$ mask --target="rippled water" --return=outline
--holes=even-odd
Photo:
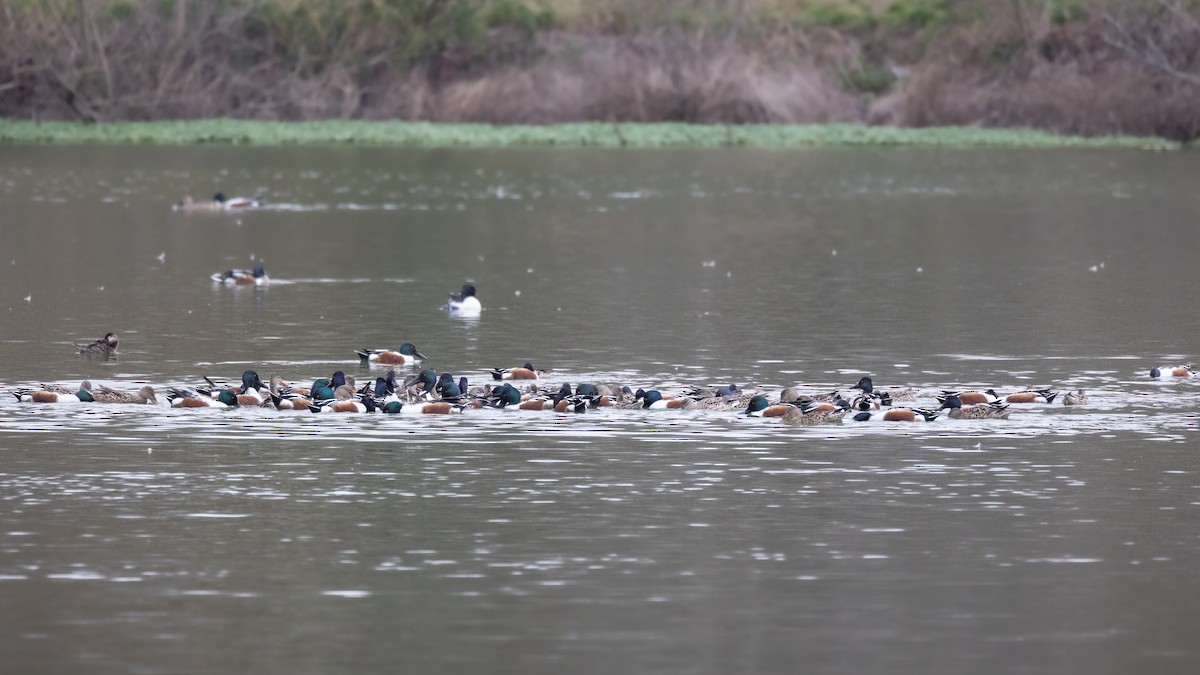
[[[461,416],[384,417],[133,406],[33,405],[0,398],[0,660],[21,672],[687,672],[958,673],[1195,672],[1199,487],[1194,464],[1200,382],[1153,382],[1148,368],[1194,358],[1199,204],[1190,153],[823,150],[797,152],[429,151],[350,149],[6,148],[1,153],[0,389],[87,379],[120,387],[190,385],[250,368],[304,382],[340,369],[363,380],[383,371],[359,368],[353,349],[415,342],[432,367],[482,381],[484,369],[533,361],[551,382],[617,382],[676,391],[690,385],[738,383],[776,396],[783,386],[842,391],[868,373],[883,387],[918,387],[927,405],[942,387],[1088,389],[1089,406],[1017,405],[1010,420],[792,427],[731,412],[596,410],[582,415],[472,410]],[[267,196],[266,208],[242,214],[176,214],[171,202],[220,191]],[[214,288],[209,273],[249,262],[261,257],[274,281],[268,288]],[[477,284],[486,311],[475,321],[448,316],[438,306],[468,278]],[[91,341],[110,329],[121,336],[121,357],[107,362],[74,357],[70,342]]]

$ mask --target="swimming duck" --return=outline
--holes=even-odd
[[[1150,378],[1161,379],[1184,378],[1196,377],[1196,374],[1192,365],[1165,366],[1161,366],[1150,369]]]
[[[506,382],[506,383],[492,389],[488,396],[491,406],[498,408],[505,408],[509,406],[519,407],[522,401],[522,394],[517,388]]]
[[[906,422],[923,421],[927,422],[932,421],[940,415],[937,411],[919,408],[891,408],[886,410],[872,411],[864,411],[854,414],[852,419],[859,422],[874,421],[902,421]]]
[[[42,391],[66,394],[75,394],[81,390],[92,393],[93,386],[90,380],[84,379],[78,387],[72,387],[60,385],[41,383],[37,390]]]
[[[860,389],[865,396],[875,396],[883,406],[889,406],[896,401],[914,401],[917,397],[917,391],[910,388],[899,390],[875,390],[871,377],[862,377],[857,384],[850,387],[852,389]]]
[[[530,362],[526,362],[523,366],[514,368],[495,368],[488,371],[492,376],[494,380],[535,380],[539,379],[544,375],[544,371],[536,370]]]
[[[256,264],[252,270],[238,269],[232,269],[212,274],[211,278],[214,282],[225,285],[253,285],[260,286],[269,284],[270,280],[262,264]]]
[[[216,407],[221,408],[239,406],[236,393],[231,389],[221,389],[213,396],[194,389],[170,387],[168,391],[167,399],[170,406],[176,408]]]
[[[435,387],[435,391],[441,399],[457,401],[463,394],[463,391],[459,384],[451,373],[446,372],[441,374]]]
[[[993,403],[1000,400],[1000,397],[992,388],[985,391],[969,391],[943,390],[942,393],[935,396],[939,403],[944,403],[946,399],[952,396],[957,396],[962,404],[966,405],[984,403]]]
[[[263,200],[261,198],[237,197],[229,198],[222,192],[217,192],[210,201],[195,202],[191,196],[186,196],[180,201],[173,205],[173,210],[188,212],[207,212],[233,210],[244,210],[260,206]]]
[[[964,406],[958,396],[951,395],[947,397],[939,409],[948,409],[947,416],[953,419],[1007,419],[1009,415],[1008,406],[999,402],[975,404]]]
[[[351,396],[347,397],[343,394],[336,399],[317,401],[308,406],[309,410],[314,413],[361,413],[376,412],[377,408],[374,399],[369,396]]]
[[[481,312],[482,307],[480,302],[476,296],[476,288],[470,284],[465,284],[462,288],[460,293],[452,293],[447,303],[446,308],[453,314],[461,316],[478,316]]]
[[[364,348],[355,352],[363,364],[372,363],[382,365],[411,365],[426,358],[411,342],[404,342],[397,350]]]
[[[238,405],[251,407],[261,405],[270,398],[262,392],[269,389],[261,380],[257,372],[248,368],[243,372],[240,386],[232,385],[223,380],[215,380],[206,376],[205,381],[212,387],[212,391],[227,389],[233,391],[238,401]],[[201,391],[201,393],[213,393]]]
[[[53,390],[26,388],[20,388],[13,392],[18,402],[49,403],[68,403],[95,402],[91,392],[82,387],[74,392],[66,392],[58,390]],[[85,384],[91,385],[85,381]]]
[[[800,407],[794,406],[783,415],[782,421],[786,423],[807,426],[825,424],[841,423],[845,414],[848,412],[847,403],[843,400],[839,406],[823,402],[814,402]]]
[[[1006,403],[1050,403],[1057,397],[1058,393],[1048,389],[1041,389],[1037,390],[1028,390],[1017,392],[1003,396],[1002,400]]]
[[[566,412],[575,405],[572,389],[569,383],[563,383],[555,394],[547,396],[536,392],[529,397],[521,396],[521,401],[515,406],[521,410],[554,410],[560,412]],[[503,397],[507,400],[512,396],[508,389],[515,390],[517,389],[506,383],[507,389],[501,388]],[[586,399],[584,403],[586,408]]]
[[[388,402],[381,407],[380,411],[387,414],[461,414],[467,405],[455,403],[447,401],[423,402],[411,402],[407,403],[396,400]]]
[[[787,403],[771,404],[765,395],[756,395],[750,401],[745,411],[745,415],[764,417],[783,417],[793,409],[797,409],[798,406],[792,403]]]
[[[1063,405],[1066,406],[1085,405],[1089,403],[1089,399],[1087,393],[1081,389],[1074,391],[1065,393],[1062,400]]]
[[[417,374],[411,377],[406,379],[402,386],[405,394],[412,401],[431,398],[436,386],[438,379],[436,372],[432,369],[424,369]]]
[[[103,403],[143,404],[158,405],[156,393],[153,387],[149,385],[142,386],[139,391],[135,393],[120,391],[101,385],[97,390],[92,392],[92,396],[96,402]]]
[[[687,409],[694,408],[696,404],[695,400],[685,396],[673,398],[666,398],[657,390],[652,389],[643,391],[639,388],[638,392],[642,401],[642,409]]]
[[[103,357],[106,358],[110,356],[120,354],[117,350],[118,344],[118,337],[113,332],[107,332],[105,336],[90,343],[83,344],[73,343],[78,350],[78,353],[87,356]]]

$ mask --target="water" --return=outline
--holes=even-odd
[[[484,369],[533,362],[552,382],[613,381],[671,391],[701,383],[843,392],[865,373],[883,387],[919,387],[927,396],[944,387],[1088,389],[1088,407],[1024,406],[1008,420],[794,427],[734,413],[600,410],[577,415],[476,411],[446,419],[106,406],[41,406],[0,399],[0,659],[15,672],[683,672],[956,673],[1195,672],[1199,489],[1194,458],[1200,383],[1150,381],[1149,367],[1194,359],[1197,228],[1193,155],[1095,151],[816,150],[799,152],[431,151],[318,148],[1,148],[0,389],[87,379],[124,388],[199,384],[203,375],[236,378],[246,367],[304,382],[339,369],[364,380],[384,371],[359,368],[353,349],[415,343],[433,367],[482,381]],[[202,198],[216,191],[267,196],[267,208],[240,214],[175,214],[169,205],[187,192]],[[274,281],[267,289],[213,287],[207,275],[251,260],[260,257]],[[469,278],[486,306],[478,321],[450,318],[438,305]],[[70,343],[119,333],[121,357],[108,362],[76,358]]]

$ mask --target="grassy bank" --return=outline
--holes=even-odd
[[[516,124],[671,122],[724,125],[853,123],[905,127],[953,126],[1031,128],[1082,136],[1157,136],[1184,141],[1200,138],[1200,0],[605,0],[0,0],[0,118],[97,122],[218,118],[269,120],[390,120]]]
[[[1070,147],[1172,149],[1179,145],[1161,138],[1068,136],[1027,129],[991,129],[960,127],[912,129],[841,124],[811,125],[702,125],[678,123],[582,123],[539,126],[356,121],[278,122],[221,119],[215,120],[83,124],[68,122],[31,122],[0,119],[0,143],[209,144],[284,145],[307,144],[332,144],[423,147],[551,147],[711,148],[715,147],[794,148],[829,146],[889,146],[979,148],[1047,148]]]

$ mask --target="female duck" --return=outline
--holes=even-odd
[[[107,332],[105,336],[90,343],[84,344],[73,343],[78,350],[78,353],[87,356],[108,358],[119,353],[117,349],[119,341],[117,336],[111,332]]]

